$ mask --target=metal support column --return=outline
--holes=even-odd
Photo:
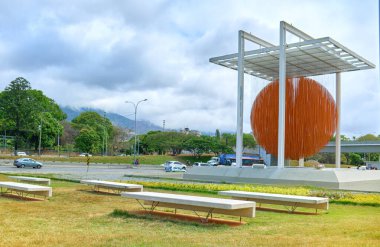
[[[336,168],[340,168],[341,162],[341,143],[340,134],[341,108],[341,75],[340,72],[336,73],[336,98],[337,116],[336,136],[335,137],[336,145],[335,156],[336,154],[335,160],[336,164]]]
[[[245,50],[244,46],[245,42],[244,37],[244,33],[241,29],[238,34],[238,81],[237,104],[237,122],[236,145],[236,163],[237,167],[242,167],[242,161],[243,141],[243,114],[244,92],[244,50]]]
[[[299,159],[299,167],[304,167],[304,158],[303,157]]]
[[[284,168],[285,158],[285,107],[286,101],[285,103],[286,85],[286,31],[285,22],[281,20],[280,25],[280,43],[279,48],[280,46],[279,63],[279,101],[278,134],[278,168]]]

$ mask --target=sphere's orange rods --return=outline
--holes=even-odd
[[[310,156],[318,152],[330,139],[335,131],[337,123],[337,111],[334,99],[325,87],[310,78],[300,77],[302,78],[287,78],[286,82],[285,135],[285,159],[297,159]],[[278,100],[279,84],[277,80],[267,85],[258,95],[253,104],[251,112],[251,125],[254,136],[259,144],[264,147],[267,152],[277,156],[278,130]]]

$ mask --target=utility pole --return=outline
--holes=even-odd
[[[137,156],[139,156],[139,147],[140,141],[138,136],[137,139],[138,137],[137,144]]]
[[[6,149],[6,130],[4,130],[4,137],[3,135],[4,139],[3,142],[4,140],[4,152]]]
[[[38,153],[39,157],[41,154],[41,145],[42,131],[42,116],[41,118],[41,122],[39,126],[39,140]]]
[[[107,156],[107,136],[106,121],[106,112],[104,112],[104,145],[105,143],[104,155]]]
[[[165,130],[165,120],[163,120],[163,133]]]
[[[106,155],[105,154],[105,127],[103,122],[103,131],[102,146],[102,156]]]
[[[41,147],[42,131],[42,121],[43,121],[42,117],[44,113],[47,113],[44,111],[42,112],[41,113],[40,119],[39,132],[40,132],[39,135],[39,141],[38,152],[38,156],[42,155],[41,154]]]
[[[124,102],[127,103],[129,103],[133,105],[134,107],[134,127],[135,131],[134,146],[134,162],[136,162],[136,156],[137,140],[137,126],[136,122],[137,110],[138,105],[142,102],[147,101],[147,99],[143,99],[145,100],[141,100],[136,103],[128,101]]]
[[[58,152],[58,157],[60,157],[60,133],[58,128],[57,138],[57,142]]]

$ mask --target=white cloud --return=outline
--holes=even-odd
[[[87,49],[94,50],[94,47],[96,52],[102,51],[103,52],[108,52],[112,49],[115,44],[119,43],[123,43],[127,44],[134,38],[135,34],[135,30],[124,24],[122,20],[109,17],[103,17],[91,20],[87,22],[72,23],[72,24],[63,27],[58,30],[63,40],[64,40],[74,45],[78,45],[82,49]]]
[[[37,1],[16,1],[0,3],[0,53],[2,57],[0,64],[0,87],[4,88],[10,81],[19,76],[27,78],[34,88],[42,89],[47,95],[63,105],[94,107],[116,112],[126,116],[132,112],[125,100],[137,101],[146,98],[150,99],[139,107],[138,118],[148,120],[160,126],[165,118],[168,128],[188,128],[214,132],[217,127],[223,131],[235,130],[236,114],[237,72],[207,62],[210,57],[237,52],[237,30],[243,29],[274,44],[278,43],[279,21],[285,20],[316,38],[329,36],[378,65],[378,7],[376,1],[353,1],[348,4],[346,0],[296,1],[259,0],[221,1],[152,1],[148,3],[137,1],[48,1],[41,3]],[[342,74],[342,133],[349,135],[356,133],[380,133],[379,117],[380,113],[379,76],[377,70],[346,73]],[[249,116],[251,104],[259,90],[268,83],[261,80],[247,77],[246,84],[244,130],[250,132]],[[334,76],[326,76],[321,78],[334,96]],[[20,16],[20,11],[19,6],[24,14]]]

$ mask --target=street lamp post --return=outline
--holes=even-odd
[[[141,100],[136,103],[130,101],[126,101],[125,103],[129,103],[133,105],[134,107],[134,128],[135,132],[134,145],[134,163],[136,160],[136,155],[137,139],[137,123],[136,125],[137,109],[138,105],[142,102],[147,101],[147,99],[143,99],[145,100]]]
[[[42,111],[44,112],[41,112],[40,121],[40,125],[38,126],[39,130],[39,139],[38,152],[38,156],[42,155],[41,154],[41,147],[42,131],[42,126],[43,118],[42,118],[44,113],[48,113],[46,111]]]
[[[41,145],[42,131],[42,118],[41,116],[41,121],[39,127],[38,125],[39,131],[39,139],[38,152],[39,157],[41,154]]]
[[[107,156],[107,137],[106,122],[106,112],[104,112],[104,118],[103,131],[104,129],[103,138],[103,156]]]

